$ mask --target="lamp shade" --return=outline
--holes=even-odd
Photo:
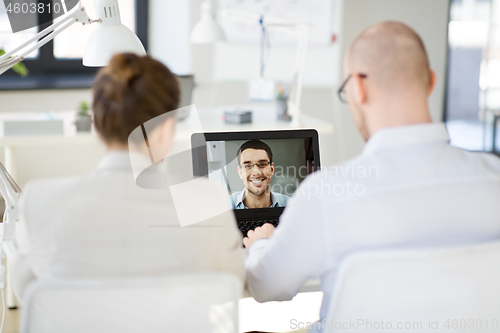
[[[201,8],[201,18],[199,22],[195,25],[191,34],[191,43],[196,44],[201,44],[214,43],[220,41],[225,41],[226,39],[223,29],[214,17],[212,3],[208,0],[207,0],[202,3]]]
[[[144,47],[138,37],[128,28],[122,24],[117,0],[95,0],[95,5],[96,13],[100,23],[90,36],[85,47],[83,59],[83,66],[96,67],[107,66],[113,55],[120,53],[132,53],[143,56],[147,54]]]
[[[107,66],[113,55],[120,53],[133,53],[139,55],[147,55],[144,47],[138,37],[129,29],[123,25],[121,24],[111,26],[99,25],[92,33],[88,40],[84,51],[83,62],[84,66],[92,67]]]

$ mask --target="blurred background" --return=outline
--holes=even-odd
[[[302,113],[331,126],[333,130],[320,133],[322,163],[324,167],[346,160],[360,153],[364,144],[351,119],[349,109],[338,101],[336,91],[342,80],[342,57],[352,41],[360,32],[372,24],[387,19],[403,21],[412,27],[421,35],[427,48],[432,66],[438,77],[438,85],[429,100],[433,121],[446,121],[452,138],[452,144],[470,150],[494,151],[500,106],[500,68],[497,48],[499,44],[497,0],[216,0],[217,9],[232,9],[311,25],[301,104]],[[261,66],[261,43],[259,27],[224,18],[220,20],[228,40],[214,44],[198,45],[190,43],[190,35],[201,14],[201,0],[118,0],[123,23],[136,32],[151,55],[162,61],[178,76],[193,75],[195,88],[189,94],[191,103],[204,110],[237,106],[256,107],[274,105],[277,101],[257,102],[249,100],[249,82],[258,78]],[[83,67],[81,63],[82,49],[94,26],[75,25],[24,61],[30,73],[25,78],[11,71],[0,76],[0,120],[36,114],[49,118],[64,112],[75,113],[83,100],[91,105],[91,84],[97,69]],[[83,142],[64,146],[20,144],[15,151],[17,180],[22,187],[31,178],[79,174],[93,169],[104,152],[98,141]],[[266,42],[264,78],[281,85],[287,94],[292,83],[298,43],[298,37],[269,29]],[[0,48],[9,50],[36,33],[37,28],[15,34],[10,32],[5,9],[0,3]],[[90,16],[94,15],[93,0],[81,0]],[[0,162],[5,162],[5,154],[0,154]],[[0,137],[0,146],[8,146]]]

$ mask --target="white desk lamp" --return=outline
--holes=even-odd
[[[48,27],[23,44],[0,57],[0,75],[24,59],[28,55],[46,44],[75,23],[89,24],[98,23],[99,25],[88,39],[84,52],[83,65],[90,67],[106,66],[114,54],[121,53],[134,53],[140,55],[146,55],[145,49],[137,36],[130,30],[122,24],[117,0],[95,0],[95,5],[97,16],[96,20],[90,19],[81,4],[63,17],[60,21]],[[18,210],[17,203],[21,194],[21,190],[6,170],[0,163],[0,191],[6,203],[6,209],[4,215],[3,231],[1,235],[0,248],[0,254],[2,254],[3,238],[9,239],[13,237],[15,230],[15,223],[18,219]],[[2,331],[5,318],[5,310],[6,306],[4,294],[5,280],[5,267],[0,265],[0,284],[3,306],[3,312],[0,332]]]
[[[292,117],[292,121],[295,125],[299,125],[301,121],[301,112],[300,108],[308,47],[310,30],[310,26],[306,24],[291,22],[275,18],[263,17],[256,14],[239,11],[223,9],[217,11],[213,0],[205,0],[201,6],[201,19],[195,26],[191,34],[191,43],[196,44],[205,44],[214,43],[227,40],[222,28],[216,18],[228,18],[232,20],[252,25],[257,25],[263,28],[270,28],[295,35],[299,36],[297,54],[296,58],[293,79],[290,94],[288,101],[288,112]],[[264,43],[261,43],[261,77],[263,77],[264,47]],[[271,21],[276,23],[267,23],[264,21]]]
[[[0,75],[22,60],[28,55],[34,51],[42,47],[72,25],[78,22],[84,24],[98,23],[99,25],[91,35],[88,40],[85,49],[83,59],[83,65],[90,67],[106,66],[111,58],[115,54],[128,52],[146,56],[146,52],[138,37],[129,29],[121,24],[120,14],[117,0],[95,0],[95,5],[97,16],[97,20],[91,20],[87,14],[84,7],[79,6],[74,9],[63,17],[60,21],[48,27],[23,44],[0,57]]]
[[[3,243],[4,239],[12,239],[15,231],[15,222],[17,222],[19,218],[19,213],[17,203],[21,194],[21,190],[1,163],[0,164],[0,191],[5,201],[6,208],[4,214],[0,239],[0,258],[3,258]],[[5,266],[0,263],[0,288],[3,306],[2,320],[0,327],[0,333],[2,332],[5,320],[6,306],[4,289],[5,287]]]
[[[14,223],[18,221],[19,215],[17,203],[21,194],[21,190],[2,164],[0,162],[0,192],[5,200],[6,208],[4,214],[3,223],[4,221],[2,239],[6,236],[9,238],[13,236],[12,230]]]
[[[201,5],[201,18],[199,22],[195,25],[191,34],[191,43],[198,44],[214,43],[220,41],[225,41],[226,39],[225,34],[222,28],[215,18],[215,13],[213,4],[211,1],[205,0]]]
[[[62,32],[77,22],[84,24],[98,23],[99,25],[91,35],[88,40],[84,51],[83,64],[90,67],[106,66],[114,54],[128,52],[140,55],[146,55],[145,49],[137,36],[122,24],[117,0],[95,0],[95,7],[98,18],[94,20],[90,19],[81,4],[68,13],[58,22],[45,29],[23,44],[0,57],[0,75],[21,61],[32,52],[42,47]],[[17,204],[21,191],[4,167],[0,163],[0,191],[6,202],[2,237],[11,238],[15,230],[15,223],[18,218],[18,211]],[[2,279],[0,287],[4,284]]]

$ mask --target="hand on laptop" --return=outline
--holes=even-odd
[[[243,243],[246,248],[248,249],[252,246],[254,242],[260,239],[263,239],[271,237],[275,229],[275,228],[272,224],[268,223],[264,224],[264,225],[253,230],[248,231],[247,235],[248,236],[243,239]]]

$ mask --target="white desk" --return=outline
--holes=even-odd
[[[51,147],[100,144],[100,140],[95,133],[77,133],[74,123],[75,119],[75,112],[72,111],[68,112],[61,112],[50,114],[55,118],[63,120],[63,124],[64,135],[44,135],[22,136],[3,136],[3,131],[1,131],[0,142],[0,147],[4,148],[5,167],[14,179],[18,179],[18,165],[16,152],[17,148],[26,147]],[[36,113],[0,113],[0,120],[2,121],[7,119],[12,120],[18,120],[40,118]]]

